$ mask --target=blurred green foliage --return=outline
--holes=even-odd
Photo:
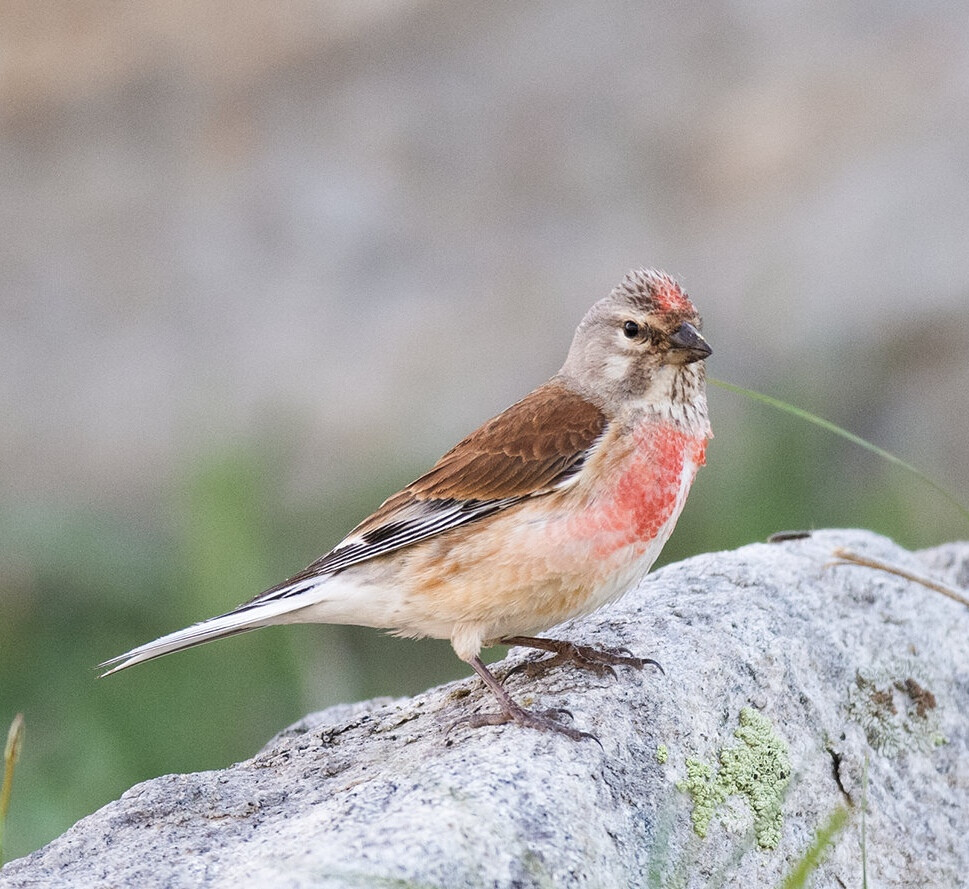
[[[0,576],[0,725],[23,710],[30,738],[19,767],[6,834],[7,858],[27,854],[138,781],[165,773],[217,768],[252,755],[277,731],[315,708],[370,696],[412,694],[438,682],[470,674],[445,642],[397,640],[370,629],[326,626],[272,628],[204,646],[98,681],[96,663],[163,633],[226,610],[316,558],[407,478],[374,478],[373,490],[333,492],[317,510],[299,512],[284,502],[284,470],[270,448],[209,455],[189,470],[165,509],[151,520],[142,514],[5,504],[0,512],[4,570]],[[916,549],[967,535],[959,514],[897,469],[797,420],[716,390],[710,396],[717,435],[678,528],[662,557],[665,563],[699,551],[730,548],[764,538],[775,530],[835,526],[868,526]],[[824,408],[789,392],[779,394],[823,414]],[[648,654],[663,657],[660,639]],[[830,417],[851,428],[851,418]]]

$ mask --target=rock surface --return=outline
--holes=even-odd
[[[378,700],[328,709],[286,730],[253,758],[218,772],[164,776],[136,786],[44,848],[0,870],[0,886],[140,887],[464,887],[777,886],[834,810],[847,805],[850,819],[813,879],[815,887],[861,885],[864,864],[870,886],[956,886],[969,869],[969,608],[922,585],[873,568],[830,563],[839,546],[963,589],[969,586],[969,544],[960,542],[913,554],[868,531],[823,531],[801,539],[702,555],[657,571],[615,606],[556,631],[559,636],[603,646],[624,646],[662,661],[666,675],[650,668],[603,679],[562,666],[533,679],[518,672],[507,687],[526,706],[569,708],[577,727],[595,732],[601,744],[507,727],[473,729],[451,724],[470,711],[494,709],[494,701],[473,678],[405,700]],[[509,664],[534,656],[514,649]]]

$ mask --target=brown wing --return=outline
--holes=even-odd
[[[531,392],[527,396],[487,422],[444,454],[429,471],[386,501],[350,533],[349,538],[373,532],[421,501],[502,501],[531,495],[551,487],[579,463],[605,428],[606,420],[600,409],[580,395],[555,382],[549,382]]]
[[[349,566],[423,540],[511,506],[526,497],[550,491],[580,467],[586,455],[606,427],[606,418],[594,404],[559,384],[550,381],[479,428],[444,455],[428,472],[387,500],[335,548],[289,580],[257,596],[249,606],[298,593],[320,575],[339,571]]]
[[[580,395],[554,382],[542,386],[486,423],[441,457],[431,469],[386,503],[366,522],[368,526],[386,517],[388,511],[412,498],[419,500],[497,500],[527,496],[551,487],[582,457],[603,431],[606,421],[600,409]]]

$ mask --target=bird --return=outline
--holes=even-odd
[[[569,662],[601,673],[621,664],[639,668],[651,660],[536,635],[618,599],[648,572],[673,530],[712,436],[706,401],[704,360],[711,355],[695,305],[673,277],[654,269],[635,269],[587,311],[577,328],[563,366],[550,379],[460,441],[420,477],[390,497],[331,550],[298,573],[234,609],[144,644],[101,664],[106,676],[162,655],[265,626],[298,623],[352,624],[385,629],[401,637],[449,639],[457,657],[469,664],[498,700],[498,713],[476,713],[461,720],[475,727],[509,723],[579,739],[594,736],[565,723],[562,710],[532,711],[517,703],[480,658],[481,649],[496,644],[529,647],[553,653],[545,662]]]

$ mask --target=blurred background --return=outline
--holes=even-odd
[[[372,630],[326,627],[275,628],[210,645],[97,682],[95,664],[143,641],[231,607],[318,557],[382,500],[457,440],[558,369],[580,316],[632,266],[656,265],[679,277],[705,316],[712,374],[814,410],[914,462],[964,500],[969,492],[969,37],[963,1],[683,3],[541,0],[525,4],[423,0],[295,0],[289,3],[0,0],[0,736],[18,710],[26,714],[26,736],[4,843],[8,858],[28,853],[139,780],[168,772],[216,768],[251,755],[275,732],[316,707],[373,696],[409,694],[468,672],[445,643],[397,641]],[[966,536],[969,529],[951,505],[895,468],[817,429],[718,389],[709,395],[716,438],[664,561],[761,539],[778,528],[869,526],[915,548]]]

